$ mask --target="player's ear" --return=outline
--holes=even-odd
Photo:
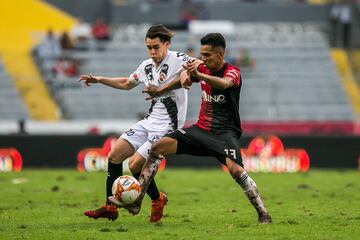
[[[225,50],[223,48],[219,48],[218,55],[219,53],[219,56],[223,58],[225,54]]]

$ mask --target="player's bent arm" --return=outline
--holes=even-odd
[[[178,77],[176,79],[163,85],[159,87],[158,87],[151,85],[150,85],[144,90],[141,92],[149,94],[150,97],[146,98],[146,100],[149,100],[157,97],[167,92],[172,90],[181,88],[182,86],[181,79],[182,78]],[[185,72],[186,74],[186,71],[184,71],[181,73]]]
[[[157,89],[157,95],[160,95],[166,92],[176,89],[181,88],[181,84],[180,79],[179,77],[174,80],[163,85]]]
[[[99,77],[99,81],[98,82],[103,84],[107,86],[113,87],[113,88],[125,90],[129,90],[135,87],[137,85],[127,77],[119,77],[115,78],[103,77]]]
[[[234,85],[233,80],[229,77],[219,78],[221,77],[212,76],[202,73],[198,73],[198,74],[197,78],[206,82],[213,87],[217,89],[223,90],[231,87]]]

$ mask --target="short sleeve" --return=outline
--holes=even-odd
[[[200,73],[204,73],[209,75],[209,70],[206,68],[205,63],[204,65],[203,63],[199,65],[197,69]]]
[[[206,68],[205,64],[201,63],[203,64],[200,64],[197,68],[198,72],[203,73],[209,75],[211,75],[210,71]],[[199,79],[192,77],[191,76],[191,81],[195,82],[199,82]]]
[[[140,65],[131,75],[130,73],[129,79],[131,82],[137,85],[138,85],[145,82],[146,77],[142,67],[142,65]]]
[[[179,73],[184,70],[183,65],[187,63],[189,61],[195,60],[195,58],[193,58],[184,53],[178,52],[174,52],[176,53],[176,57],[174,63],[176,63],[176,73]]]
[[[234,86],[236,87],[240,85],[240,81],[241,77],[240,76],[240,70],[236,67],[232,65],[231,65],[227,67],[224,73],[224,77],[228,77],[232,79]]]

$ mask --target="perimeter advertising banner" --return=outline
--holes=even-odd
[[[112,146],[115,142],[118,139],[114,137],[109,137],[105,142],[102,148],[87,148],[82,150],[78,153],[77,160],[77,169],[82,172],[106,171],[107,171],[107,166],[108,162],[107,160],[107,156],[110,151]],[[164,158],[160,164],[159,171],[161,171],[164,169],[166,164],[166,160]],[[123,161],[123,167],[124,171],[129,171],[128,164],[128,160]]]
[[[283,144],[279,137],[272,135],[266,136],[258,136],[251,140],[247,148],[242,148],[241,151],[245,169],[249,172],[272,172],[276,173],[289,172],[307,172],[310,167],[310,161],[308,153],[303,149],[299,148],[293,148],[285,149]],[[228,171],[226,166],[222,166],[223,171]]]
[[[20,153],[14,148],[0,148],[0,172],[8,172],[13,171],[17,172],[21,171],[22,167],[22,157]]]
[[[293,148],[285,149],[283,144],[279,137],[272,135],[268,136],[259,136],[254,138],[249,144],[248,149],[241,149],[244,164],[246,171],[253,172],[305,172],[309,170],[310,164],[310,160],[308,155],[305,149],[297,149]]]
[[[282,142],[279,137],[271,135],[269,136],[259,136],[252,139],[247,148],[241,149],[245,169],[249,172],[305,172],[309,170],[310,162],[307,152],[303,149],[293,149],[295,148],[285,149]],[[109,137],[105,142],[102,148],[87,148],[80,151],[77,158],[77,166],[78,170],[84,172],[103,171],[107,171],[107,155],[111,149],[111,147],[117,139],[113,137]],[[164,169],[167,161],[164,158],[159,169],[160,171]],[[124,171],[128,170],[127,161],[124,165]],[[227,170],[225,166],[222,166],[223,170]]]

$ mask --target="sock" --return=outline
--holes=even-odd
[[[245,172],[243,172],[243,174],[235,180],[242,188],[245,194],[251,203],[255,208],[258,214],[260,215],[267,214],[267,211],[261,198],[258,192],[258,190],[256,184],[250,176]]]
[[[145,194],[146,193],[150,183],[151,183],[155,176],[159,167],[162,157],[162,156],[151,151],[144,165],[139,177],[139,182],[141,185],[141,193],[139,197],[138,198],[138,202],[140,205],[142,201]]]
[[[113,183],[117,178],[123,174],[123,170],[122,163],[118,164],[115,164],[111,162],[108,162],[108,169],[106,183],[106,202],[107,204],[111,204],[111,202],[107,200],[109,196],[112,196],[112,187]]]
[[[152,199],[150,200],[155,200],[159,199],[160,196],[159,191],[157,187],[154,178],[150,183],[146,192],[149,196]],[[140,176],[140,172],[136,173],[132,175],[137,179],[139,179]]]

